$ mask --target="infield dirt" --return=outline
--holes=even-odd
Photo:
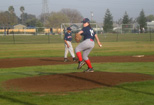
[[[52,65],[67,64],[72,64],[76,62],[72,62],[72,58],[68,58],[70,59],[70,62],[63,62],[64,58],[60,57],[49,57],[47,58],[17,58],[13,59],[15,58],[7,59],[0,59],[0,68],[11,68],[18,67],[33,66],[49,65]],[[103,56],[89,57],[92,63],[107,62],[154,62],[154,55],[150,56],[139,57],[129,56]]]

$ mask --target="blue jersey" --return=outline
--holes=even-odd
[[[88,26],[87,27],[83,27],[82,30],[83,31],[82,36],[84,36],[83,40],[90,39],[94,40],[95,38],[95,34],[96,34],[93,29]]]
[[[72,34],[70,33],[65,33],[65,35],[64,40],[68,41],[72,41]]]

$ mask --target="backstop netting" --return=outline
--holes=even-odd
[[[62,34],[63,36],[66,31],[67,27],[71,27],[72,31],[72,33],[76,33],[80,30],[82,29],[83,25],[82,23],[62,23],[61,26],[61,30],[64,30],[61,32],[61,36]],[[93,30],[97,32],[95,33],[98,33],[98,31],[103,31],[103,29],[98,27],[97,23],[90,23],[92,28],[95,29]]]
[[[121,27],[121,33],[140,33],[140,26],[137,24],[122,24]]]

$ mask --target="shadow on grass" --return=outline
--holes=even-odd
[[[18,103],[24,105],[38,105],[36,104],[35,104],[27,102],[21,101],[21,100],[10,97],[5,96],[1,95],[0,94],[0,98],[6,100],[10,101],[14,103]]]
[[[154,93],[152,93],[141,91],[130,89],[120,86],[116,85],[117,86],[114,86],[110,84],[103,83],[93,80],[82,77],[75,76],[73,75],[66,74],[64,75],[69,77],[78,79],[90,82],[103,86],[110,87],[114,87],[128,91],[134,93],[141,93],[142,94],[154,96]]]
[[[13,72],[13,73],[22,75],[31,76],[35,76],[48,75],[53,75],[58,73],[46,72],[35,71],[35,73],[33,72],[35,74],[30,74],[30,72],[28,73],[29,72],[25,73],[17,72]]]
[[[26,73],[22,72],[14,72],[4,73],[0,73],[0,75],[9,75],[13,74],[20,75],[28,76],[29,77],[34,76],[47,75],[53,75],[58,73],[46,72],[34,71],[36,72],[24,72]],[[32,73],[34,74],[31,74]]]
[[[154,93],[151,93],[142,91],[130,89],[120,86],[114,86],[117,88],[125,90],[130,92],[137,93],[141,93],[142,94],[154,96]]]
[[[58,73],[47,72],[44,72],[36,71],[37,75],[41,76],[42,75],[54,75]]]

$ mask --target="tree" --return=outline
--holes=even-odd
[[[149,22],[154,21],[154,15],[150,15],[146,17],[147,21]]]
[[[129,24],[130,22],[129,17],[126,11],[123,17],[122,23],[125,24]]]
[[[13,6],[9,6],[8,10],[12,15],[14,12],[14,7]]]
[[[39,20],[43,23],[43,25],[46,27],[48,23],[48,19],[51,14],[49,13],[43,13],[39,16]]]
[[[23,22],[24,18],[24,12],[25,8],[22,6],[20,7],[21,15],[22,24],[24,24],[24,20]]]
[[[47,21],[48,21],[47,24],[48,22],[47,27],[60,28],[62,23],[68,23],[69,21],[68,17],[63,13],[61,12],[52,12]]]
[[[104,27],[103,27],[105,32],[110,32],[113,28],[113,19],[112,14],[111,14],[109,9],[107,9],[105,14],[104,21]]]
[[[18,20],[17,22],[17,17],[15,13],[14,12],[15,10],[13,6],[9,6],[8,10],[10,14],[9,15],[9,20],[8,24],[10,25],[14,25],[17,24]]]
[[[25,8],[22,6],[21,5],[20,10],[22,13],[23,15]]]
[[[7,11],[5,12],[0,12],[0,26],[6,27],[8,24],[10,20],[9,17],[9,12]]]
[[[26,22],[26,26],[31,27],[43,27],[43,25],[38,19],[34,18],[30,19],[29,18]]]
[[[142,33],[142,29],[145,28],[145,30],[147,26],[146,21],[146,19],[143,8],[142,11],[141,11],[139,16],[137,20],[138,24],[140,25],[141,31]]]
[[[27,24],[27,22],[32,21],[30,20],[35,20],[36,18],[36,16],[31,14],[25,13],[23,14],[24,20],[23,18],[24,24],[28,25]]]
[[[63,9],[59,12],[61,12],[67,16],[69,20],[70,23],[75,23],[82,22],[80,21],[84,18],[83,17],[80,12],[75,9],[70,9],[66,8],[64,9]]]

